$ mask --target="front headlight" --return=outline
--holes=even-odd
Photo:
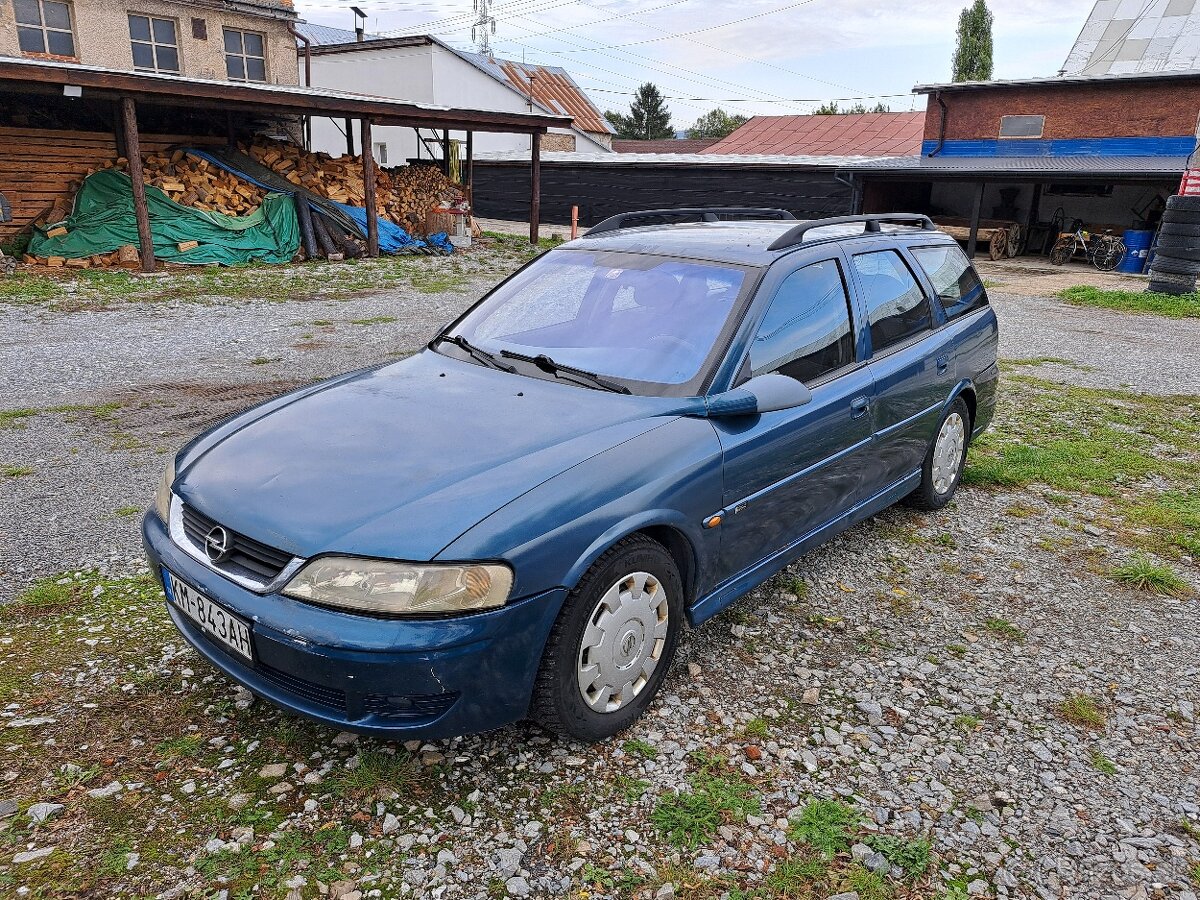
[[[155,495],[154,506],[156,512],[164,523],[170,523],[171,488],[176,476],[175,463],[173,455],[164,471]]]
[[[511,570],[500,564],[417,564],[345,557],[323,557],[308,563],[284,588],[283,593],[294,598],[364,613],[390,615],[433,615],[469,612],[504,606],[514,579]]]

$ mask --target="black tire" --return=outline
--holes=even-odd
[[[1173,211],[1191,211],[1200,213],[1200,196],[1178,195],[1171,195],[1166,202],[1166,209]]]
[[[1169,209],[1163,212],[1162,222],[1178,225],[1195,225],[1200,224],[1200,210],[1188,209]]]
[[[1173,235],[1160,235],[1157,242],[1158,251],[1173,258],[1191,260],[1200,260],[1200,236],[1184,237]]]
[[[1175,236],[1189,238],[1195,238],[1200,237],[1200,224],[1191,224],[1167,222],[1164,221],[1160,229],[1159,234],[1160,239],[1164,236]]]
[[[662,545],[646,536],[634,535],[609,548],[591,567],[567,598],[547,642],[534,686],[530,717],[548,730],[561,736],[589,743],[606,739],[624,730],[640,717],[653,700],[671,665],[684,617],[684,593],[681,579],[672,557]],[[586,630],[598,613],[600,601],[609,590],[636,571],[651,574],[667,594],[667,630],[656,667],[633,699],[612,712],[596,712],[584,701],[579,682],[578,664]]]
[[[905,499],[908,504],[919,509],[930,511],[941,509],[949,503],[955,494],[965,468],[968,447],[970,443],[972,423],[968,407],[962,397],[958,397],[950,406],[940,421],[934,438],[931,442],[922,466],[922,480],[919,487]],[[942,491],[936,490],[934,470],[935,454],[938,444],[938,438],[947,422],[956,415],[960,418],[964,431],[964,437],[958,460],[957,470],[948,486]]]
[[[1152,272],[1161,273],[1169,273],[1194,276],[1200,275],[1200,261],[1185,259],[1181,259],[1167,255],[1160,251],[1154,258],[1152,266]]]
[[[1196,280],[1196,276],[1172,273],[1157,272],[1151,266],[1150,275],[1151,279],[1164,283],[1178,285],[1190,286],[1195,284]]]
[[[1149,292],[1165,294],[1175,296],[1180,296],[1195,293],[1196,285],[1194,280],[1190,285],[1174,282],[1167,282],[1158,280],[1152,275],[1147,288]]]

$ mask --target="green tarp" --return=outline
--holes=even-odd
[[[292,196],[283,194],[268,194],[258,210],[248,216],[236,217],[185,207],[169,199],[160,189],[147,185],[146,191],[155,255],[160,260],[189,264],[234,264],[255,261],[284,264],[294,259],[300,245],[300,232]],[[87,177],[77,194],[72,214],[65,224],[69,233],[52,238],[47,236],[44,229],[35,231],[28,252],[40,257],[78,258],[110,253],[125,245],[139,246],[130,177],[120,170],[106,169]],[[181,252],[176,245],[192,240],[200,242],[198,247]]]

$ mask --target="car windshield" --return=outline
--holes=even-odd
[[[748,269],[714,263],[628,253],[561,250],[547,253],[494,291],[448,333],[465,338],[470,345],[501,357],[506,352],[528,357],[548,356],[557,364],[626,381],[660,386],[640,393],[667,393],[696,379],[714,352],[748,280]]]

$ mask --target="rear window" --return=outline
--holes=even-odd
[[[952,319],[988,303],[983,284],[965,254],[955,243],[931,247],[915,248],[911,251],[932,283],[948,319]]]
[[[848,300],[840,269],[835,259],[812,264],[793,273],[786,278],[774,296],[751,347],[752,375],[775,371],[807,383],[853,362],[853,345]]]
[[[877,353],[888,347],[906,340],[932,327],[931,311],[924,293],[907,265],[894,250],[854,255],[853,262],[865,295],[873,351]]]

